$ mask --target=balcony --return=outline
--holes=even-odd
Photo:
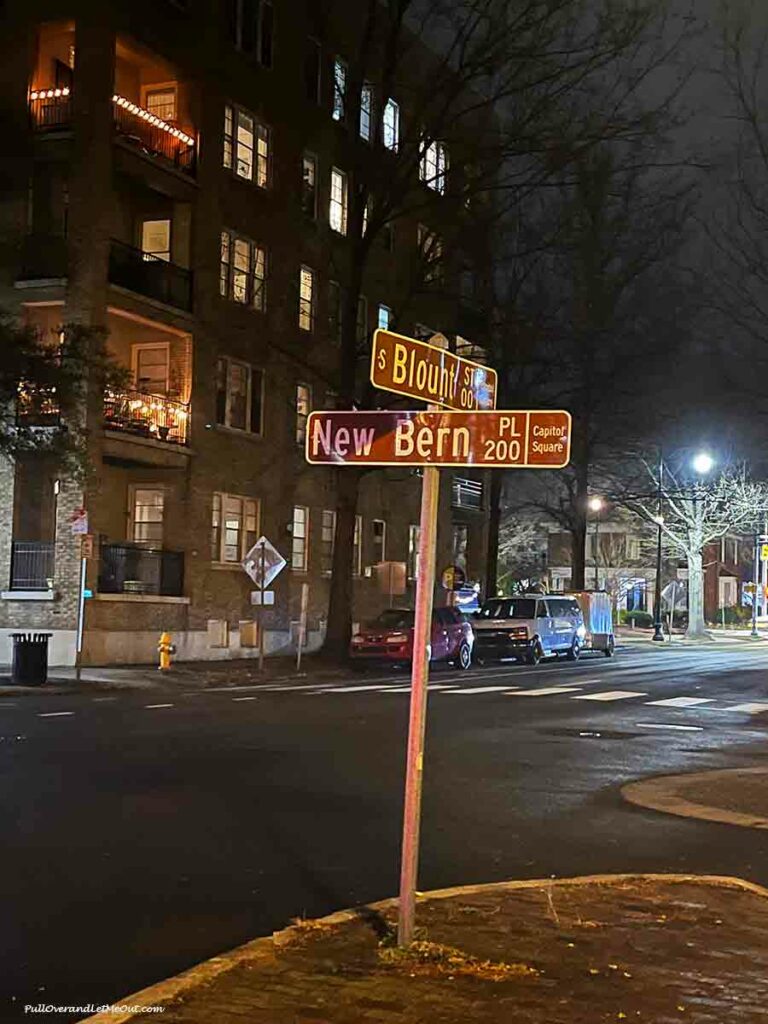
[[[131,390],[107,392],[104,401],[104,429],[178,445],[188,445],[189,408],[187,404],[171,400],[163,396]]]
[[[113,239],[110,244],[109,265],[109,278],[110,282],[166,304],[188,311],[192,309],[192,272],[168,261]]]
[[[179,597],[183,595],[184,553],[150,548],[133,544],[119,544],[101,545],[98,584],[98,592],[108,594],[147,595]]]
[[[452,481],[452,508],[465,509],[475,511],[481,511],[483,507],[483,486],[482,482],[466,478],[454,477]]]
[[[194,175],[196,159],[196,141],[193,136],[120,95],[116,94],[112,96],[114,127],[117,135],[141,152],[156,158],[189,175]],[[32,122],[36,130],[45,131],[70,127],[72,122],[72,90],[67,87],[32,90],[29,95],[29,105]]]
[[[21,591],[46,591],[52,589],[54,572],[54,542],[32,542],[12,541],[10,589]]]

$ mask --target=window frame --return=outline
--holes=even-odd
[[[143,482],[137,482],[128,484],[128,508],[127,543],[138,545],[149,550],[162,550],[164,541],[167,488],[163,483]],[[136,534],[136,528],[140,522],[136,517],[136,496],[139,491],[154,492],[161,495],[162,499],[160,504],[161,514],[159,522],[160,528],[160,536],[159,541],[137,539]],[[143,525],[148,525],[149,521],[141,521]]]
[[[386,552],[387,524],[385,520],[379,518],[375,518],[371,520],[372,526],[372,533],[374,556],[373,564],[379,564],[386,561]],[[376,528],[377,523],[381,525],[380,544],[377,537]],[[381,557],[377,559],[377,547],[381,548]]]
[[[343,316],[343,290],[341,284],[337,281],[331,279],[328,283],[328,331],[329,341],[335,345],[340,345],[342,340]]]
[[[348,225],[348,212],[349,182],[347,173],[334,165],[331,169],[329,196],[329,208],[328,217],[331,230],[342,236],[346,236]],[[339,194],[336,195],[335,183],[339,182]],[[338,211],[338,217],[334,216],[334,211]]]
[[[383,303],[379,303],[377,307],[377,325],[378,329],[389,330],[392,320],[392,308]],[[387,312],[385,318],[386,322],[382,322],[382,313],[383,311]]]
[[[408,524],[408,544],[406,566],[406,570],[407,578],[411,581],[418,580],[419,560],[420,524]]]
[[[419,162],[419,178],[425,186],[441,195],[445,195],[448,169],[448,152],[444,142],[434,138],[427,144],[424,136],[422,136],[423,149]]]
[[[324,509],[321,512],[321,532],[320,537],[321,571],[323,575],[330,576],[332,571],[335,544],[336,510]],[[327,535],[329,523],[330,521],[330,540]],[[330,516],[330,520],[326,519]]]
[[[346,120],[347,108],[348,63],[338,55],[334,57],[333,72],[332,115],[332,119],[338,123],[344,124]]]
[[[374,90],[373,86],[370,82],[364,81],[361,88],[359,119],[358,130],[359,137],[368,143],[372,143],[375,137],[374,126]]]
[[[224,104],[224,119],[222,165],[234,178],[248,182],[260,188],[267,189],[271,186],[271,129],[252,110],[227,100]],[[250,120],[251,124],[250,132],[251,136],[250,145],[240,141],[240,120],[241,116]],[[240,173],[239,163],[243,162],[240,153],[241,145],[245,152],[250,154],[250,174]]]
[[[266,373],[263,368],[231,356],[218,356],[216,362],[215,393],[215,411],[214,420],[217,427],[254,437],[263,437],[265,419],[264,410]],[[232,400],[231,379],[231,370],[233,366],[246,370],[246,379],[245,420],[248,426],[242,427],[232,424],[231,419]],[[224,414],[224,422],[219,421],[220,369],[224,365],[224,393],[225,397]],[[258,430],[251,429],[254,418],[254,374],[259,374],[258,403]]]
[[[386,149],[394,153],[399,152],[400,140],[400,107],[393,97],[388,97],[383,109],[382,122],[382,143]],[[390,110],[394,115],[394,117],[389,116]]]
[[[291,560],[290,564],[291,572],[302,574],[306,574],[309,569],[310,516],[310,511],[309,506],[301,505],[294,505],[292,516],[291,545]],[[301,567],[297,567],[294,563],[296,554],[296,544],[297,538],[303,542],[303,556]],[[304,532],[302,537],[296,533],[297,524],[297,518],[296,514],[298,510],[302,510],[304,514],[303,525]]]
[[[317,290],[316,286],[317,280],[316,270],[302,263],[299,269],[299,298],[298,321],[299,329],[308,333],[314,333],[316,318]],[[310,283],[310,294],[308,300],[303,293],[303,288],[305,277]],[[306,327],[304,321],[309,323]]]
[[[305,150],[302,154],[301,177],[301,201],[302,211],[310,220],[317,220],[318,216],[318,157],[313,151]],[[313,179],[311,188],[312,202],[312,207],[311,212],[307,209],[307,205],[305,201],[309,193],[305,172],[307,165],[311,165]]]
[[[220,234],[219,285],[219,297],[262,313],[266,312],[266,298],[268,271],[268,253],[266,248],[246,236],[228,228],[222,228]],[[248,246],[248,265],[245,274],[246,282],[243,301],[235,296],[235,284],[238,271],[235,258],[238,242]],[[227,258],[224,257],[224,241],[226,235],[227,241]]]
[[[295,411],[296,415],[295,426],[295,438],[296,444],[303,447],[306,441],[307,427],[308,418],[312,407],[312,389],[310,385],[304,382],[297,381],[295,387]],[[301,411],[302,404],[306,404],[306,411]],[[303,390],[305,392],[303,400],[300,392]]]
[[[213,565],[232,567],[239,567],[243,559],[260,535],[262,507],[261,498],[252,497],[225,492],[213,491],[211,497],[211,517],[210,560]],[[231,559],[223,557],[228,546],[226,542],[225,508],[227,501],[232,502],[237,501],[241,503],[238,548],[238,557]],[[248,530],[249,510],[254,521],[254,529]],[[214,557],[214,547],[218,548],[215,554],[219,557]],[[249,537],[254,537],[253,541],[249,541]]]
[[[355,522],[353,536],[353,577],[361,577],[363,568],[363,516],[359,513],[355,515]]]

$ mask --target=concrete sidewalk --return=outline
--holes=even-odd
[[[768,766],[755,766],[659,777],[628,784],[622,788],[622,794],[626,800],[639,806],[666,813],[753,828],[768,829]],[[764,717],[768,725],[768,711]]]
[[[695,1021],[699,1024],[753,1024],[763,1019],[768,961],[768,890],[737,879],[670,875],[630,875],[476,885],[424,894],[417,902],[417,940],[404,950],[394,946],[397,901],[391,900],[313,921],[297,921],[294,926],[198,965],[183,974],[119,1000],[111,1009],[87,1018],[90,1024],[123,1024],[160,1013],[167,1024],[378,1024],[391,1021],[406,1024],[501,1024],[524,1020],[530,1024],[595,1024],[599,1021]]]

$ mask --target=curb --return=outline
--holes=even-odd
[[[695,779],[709,780],[713,782],[745,775],[768,775],[768,768],[764,767],[726,769],[652,778],[626,784],[620,791],[623,798],[634,805],[667,814],[757,829],[768,829],[768,819],[745,813],[725,809],[692,801],[676,794],[676,784]]]
[[[418,902],[493,891],[508,892],[528,889],[598,885],[619,885],[629,882],[664,882],[668,884],[696,884],[744,891],[768,900],[768,888],[732,876],[653,873],[625,873],[578,876],[574,878],[519,880],[468,885],[418,893]],[[293,925],[265,937],[258,938],[194,966],[183,972],[116,1001],[112,1006],[165,1006],[176,998],[214,979],[242,963],[268,959],[274,955],[274,949],[294,931]],[[78,1024],[124,1024],[147,1016],[139,1012],[117,1010],[103,1012],[82,1019]],[[359,908],[338,911],[317,920],[324,925],[338,925],[359,919]],[[364,905],[371,910],[381,912],[395,908],[399,902],[396,897]]]

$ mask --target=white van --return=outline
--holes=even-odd
[[[544,657],[563,653],[570,660],[578,660],[584,643],[585,627],[579,602],[572,596],[528,594],[517,597],[502,597],[486,600],[478,612],[474,613],[472,620],[475,637],[474,653],[477,662],[513,657],[535,666]]]
[[[582,591],[572,592],[568,595],[577,601],[582,611],[585,628],[584,648],[588,650],[600,651],[607,657],[611,657],[615,650],[615,638],[613,628],[612,606],[610,597],[605,591]]]

